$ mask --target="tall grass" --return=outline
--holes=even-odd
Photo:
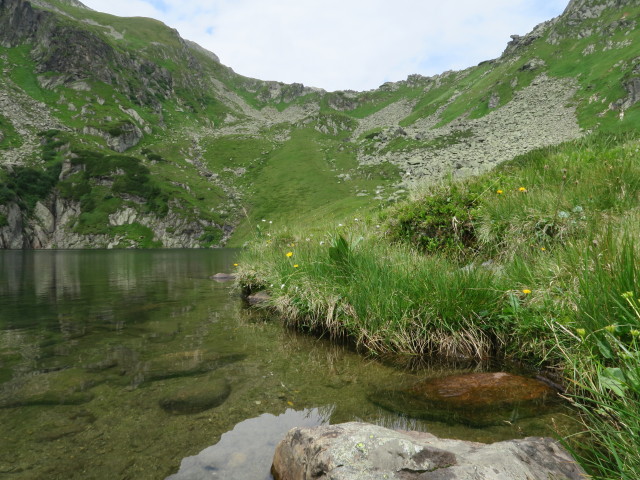
[[[364,221],[354,219],[343,227],[325,223],[311,232],[263,232],[243,254],[238,280],[253,290],[266,288],[272,295],[270,306],[290,324],[306,330],[350,339],[367,352],[479,360],[500,355],[554,368],[565,374],[569,397],[583,414],[589,441],[573,451],[598,479],[635,479],[640,468],[639,440],[640,422],[640,317],[638,303],[640,288],[639,238],[640,230],[640,142],[633,136],[593,136],[564,145],[532,152],[485,175],[462,183],[439,185],[413,194],[412,199]]]
[[[640,282],[640,266],[637,262],[638,248],[627,236],[621,240],[613,240],[599,256],[591,256],[581,283],[581,293],[577,300],[582,327],[576,330],[580,339],[578,345],[564,346],[563,352],[570,368],[566,370],[572,373],[573,393],[571,398],[582,414],[589,442],[577,444],[569,439],[568,444],[575,454],[597,479],[636,479],[640,470]]]

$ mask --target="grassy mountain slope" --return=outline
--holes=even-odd
[[[120,18],[87,9],[76,2],[5,0],[0,5],[0,67],[5,75],[0,79],[2,182],[1,212],[5,225],[0,237],[4,247],[171,246],[205,246],[223,244],[233,230],[232,244],[241,244],[263,218],[287,225],[302,224],[329,215],[337,217],[397,200],[415,182],[432,181],[448,175],[463,177],[479,173],[528,150],[578,137],[588,130],[616,131],[637,124],[637,20],[640,8],[632,2],[572,2],[564,15],[511,42],[502,57],[459,72],[449,72],[429,78],[416,75],[369,92],[333,92],[242,77],[219,63],[216,56],[180,38],[176,31],[147,18]],[[42,178],[59,168],[58,181],[49,182],[34,195],[19,178],[21,169]],[[86,158],[112,165],[95,175]],[[134,165],[128,170],[114,166],[124,162]]]

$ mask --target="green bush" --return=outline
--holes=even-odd
[[[474,209],[477,204],[476,196],[469,191],[461,184],[454,183],[430,191],[427,195],[416,201],[404,203],[392,208],[384,214],[383,218],[386,223],[388,236],[395,241],[401,240],[411,243],[424,251],[432,253],[437,251],[456,252],[474,247],[477,241],[474,224]]]
[[[206,248],[219,245],[222,238],[222,230],[218,228],[214,227],[205,227],[204,232],[198,239],[201,247]]]
[[[93,184],[100,180],[108,179],[112,180],[111,191],[115,194],[126,194],[138,197],[145,201],[145,208],[150,211],[162,216],[168,212],[168,196],[152,181],[149,169],[136,157],[121,155],[105,155],[99,152],[87,150],[74,151],[75,156],[72,160],[72,164],[84,166],[83,171],[68,178],[60,184],[60,190],[63,197],[79,200],[87,195],[92,196],[93,200],[84,199],[83,211],[89,211],[88,207],[94,207],[100,199],[91,193]]]
[[[4,199],[3,203],[17,199],[27,210],[31,211],[39,200],[46,198],[57,183],[61,168],[61,163],[54,163],[49,165],[43,170],[35,168],[22,166],[14,168],[12,172],[8,174],[7,184],[0,189],[0,199]]]

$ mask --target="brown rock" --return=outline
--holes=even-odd
[[[455,407],[477,407],[489,404],[507,404],[539,400],[555,395],[555,391],[550,387],[541,381],[534,379],[502,372],[496,373],[479,373],[456,375],[428,381],[414,386],[411,391],[433,401],[440,401]]]
[[[554,390],[546,384],[537,380],[512,374],[500,373],[480,373],[457,375],[424,381],[406,390],[383,390],[372,393],[368,398],[375,404],[386,409],[409,417],[451,423],[461,423],[475,427],[484,427],[503,424],[507,422],[513,423],[519,419],[536,416],[547,413],[559,407],[559,398]]]

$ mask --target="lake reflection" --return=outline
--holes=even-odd
[[[194,456],[183,459],[179,470],[175,475],[171,475],[167,480],[245,479],[258,480],[269,480],[273,478],[269,472],[276,446],[292,427],[310,427],[328,424],[332,413],[332,407],[299,411],[288,409],[282,414],[275,416],[267,413],[242,421],[229,432],[223,434],[219,442]]]
[[[99,251],[0,251],[0,463],[0,476],[15,479],[112,479],[117,478],[162,479],[179,471],[182,460],[215,445],[226,431],[235,443],[244,434],[243,422],[258,418],[268,422],[272,433],[290,427],[294,413],[329,407],[331,424],[362,419],[390,426],[410,426],[445,437],[490,441],[529,435],[550,435],[550,417],[480,430],[434,422],[409,421],[381,410],[367,399],[371,392],[410,385],[426,377],[443,375],[441,370],[407,371],[364,358],[346,348],[297,334],[247,311],[231,285],[210,280],[212,274],[232,271],[236,250]],[[259,454],[268,459],[275,439],[271,437]],[[260,468],[253,478],[263,480],[268,473]],[[223,451],[231,440],[224,440],[215,451]],[[186,459],[183,468],[199,463]]]

